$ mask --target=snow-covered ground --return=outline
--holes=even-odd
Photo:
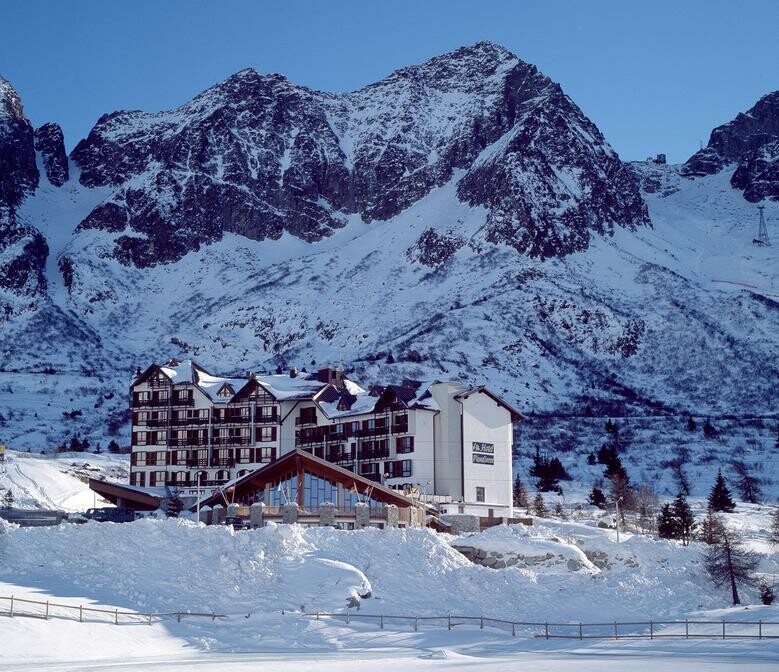
[[[773,669],[779,662],[779,640],[543,640],[520,628],[515,639],[509,630],[460,624],[447,631],[445,621],[424,624],[416,633],[411,622],[392,621],[391,615],[482,615],[514,620],[564,623],[663,620],[779,621],[779,608],[759,605],[755,591],[743,590],[741,608],[729,607],[728,590],[715,590],[700,573],[700,544],[689,546],[623,533],[618,545],[614,531],[596,528],[594,512],[576,521],[536,520],[536,525],[497,528],[466,538],[413,529],[345,531],[282,525],[237,532],[225,527],[204,527],[185,520],[141,520],[130,524],[92,523],[45,528],[18,528],[4,524],[0,533],[0,594],[77,604],[93,603],[141,612],[198,611],[225,613],[225,620],[187,618],[144,624],[119,624],[1,617],[3,670],[190,669],[250,669],[266,664],[293,670],[369,670],[386,664],[417,669],[507,670],[525,666],[541,670],[617,670],[629,665],[637,670]],[[473,564],[450,546],[453,541],[535,555],[587,556],[596,561],[575,572],[553,562],[495,570]],[[761,571],[770,575],[778,570],[776,551],[764,543],[769,512],[744,508],[730,520],[751,532],[750,539],[763,553]],[[377,619],[319,620],[302,616],[301,611],[346,613],[349,603],[360,602],[355,614],[387,615],[383,631]]]
[[[89,477],[127,482],[130,457],[126,455],[101,453],[62,453],[55,456],[48,456],[35,453],[25,453],[9,450],[5,454],[5,460],[0,463],[0,496],[10,490],[14,497],[14,506],[21,508],[46,508],[78,512],[103,503],[88,486]]]

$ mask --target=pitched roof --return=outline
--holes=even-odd
[[[223,504],[244,489],[260,489],[267,482],[284,475],[292,469],[301,469],[351,488],[354,485],[365,489],[370,488],[373,499],[406,507],[424,505],[396,491],[302,450],[296,449],[250,473],[232,480],[221,486],[219,491],[200,501],[201,506]],[[194,511],[197,505],[189,508]]]
[[[475,387],[469,388],[455,395],[455,399],[464,399],[472,395],[472,394],[481,393],[486,395],[493,399],[498,405],[509,411],[513,422],[517,422],[524,420],[524,416],[517,410],[484,386],[479,386]]]

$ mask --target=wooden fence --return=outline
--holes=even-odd
[[[153,612],[145,613],[119,610],[118,608],[110,609],[104,607],[64,604],[48,601],[38,601],[13,596],[7,597],[0,596],[0,615],[11,617],[26,617],[47,620],[51,618],[96,622],[111,623],[118,625],[125,623],[145,624],[150,625],[154,622],[176,619],[178,623],[184,618],[192,617],[209,618],[214,621],[218,618],[225,618],[225,614],[209,613],[200,613],[188,611],[168,612]]]
[[[450,614],[443,616],[378,615],[349,612],[338,613],[307,612],[303,615],[318,620],[325,618],[342,619],[348,624],[353,620],[361,619],[374,622],[382,629],[389,625],[398,625],[418,631],[423,625],[445,627],[450,630],[463,625],[496,628],[516,636],[550,639],[617,639],[706,638],[727,639],[732,638],[779,639],[779,621],[730,621],[680,620],[666,621],[662,620],[621,622],[582,623],[524,622],[480,616],[466,616]]]

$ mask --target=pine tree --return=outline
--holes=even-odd
[[[527,507],[528,503],[527,491],[518,473],[515,479],[513,489],[513,505],[516,507]]]
[[[703,426],[703,433],[706,438],[712,439],[717,437],[718,433],[716,429],[711,423],[707,418]]]
[[[674,501],[672,507],[672,514],[678,526],[679,537],[685,546],[689,545],[692,535],[693,530],[696,525],[693,514],[684,494],[680,492]]]
[[[740,604],[738,592],[738,585],[750,586],[755,584],[756,580],[753,574],[759,564],[759,556],[746,548],[735,532],[723,526],[720,538],[710,545],[704,555],[704,572],[716,586],[729,585],[734,606]]]
[[[558,501],[555,506],[555,516],[561,518],[561,519],[565,518],[565,513],[562,504]]]
[[[697,423],[695,421],[692,416],[689,416],[687,422],[687,427],[688,431],[692,432],[696,431],[697,427]]]
[[[601,489],[594,486],[588,496],[588,503],[597,507],[600,509],[605,509],[607,502],[605,495]]]
[[[535,497],[532,503],[532,512],[535,516],[543,518],[548,515],[548,510],[546,507],[542,494],[539,492]]]
[[[660,538],[669,539],[676,539],[680,538],[679,524],[674,515],[669,502],[662,506],[661,511],[658,517],[657,528],[658,534]]]
[[[591,466],[595,465],[597,462],[596,457],[594,453],[590,452],[588,455],[587,460],[587,464]]]
[[[183,509],[184,506],[178,489],[174,489],[165,500],[164,506],[164,510],[167,517],[177,518]]]
[[[116,454],[121,453],[121,449],[118,443],[113,439],[109,442],[109,443],[107,448],[109,453]]]
[[[720,469],[718,472],[716,479],[708,498],[708,506],[715,512],[731,512],[735,510],[735,505]]]
[[[3,497],[2,501],[2,505],[4,509],[8,510],[12,509],[14,504],[15,500],[13,493],[9,488]]]

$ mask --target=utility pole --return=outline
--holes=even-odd
[[[761,246],[770,246],[771,244],[768,236],[764,213],[764,205],[758,206],[759,214],[759,228],[758,237],[753,240],[753,244]]]
[[[623,498],[621,497],[615,501],[616,509],[616,538],[618,545],[620,542],[620,519],[619,502],[621,502]]]

